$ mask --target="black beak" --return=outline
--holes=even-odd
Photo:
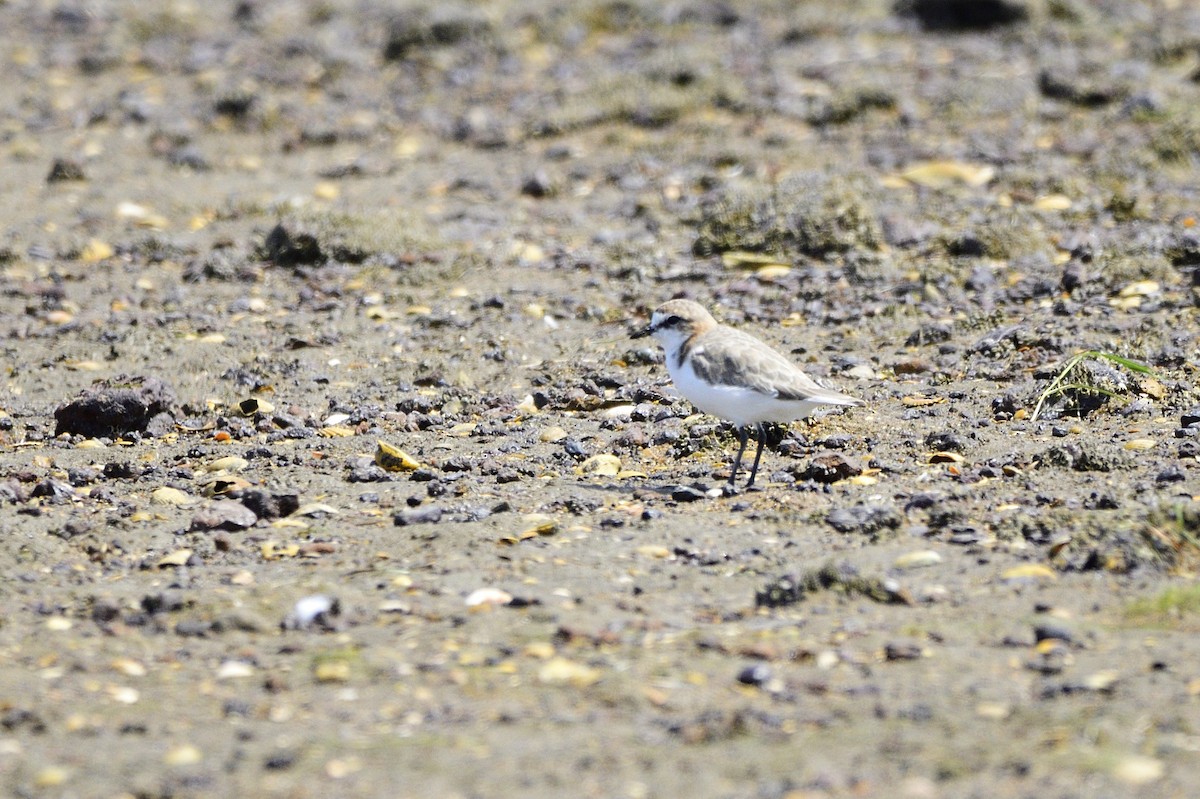
[[[642,338],[652,335],[653,329],[651,325],[647,323],[647,325],[637,330],[630,334],[630,337],[635,339]]]

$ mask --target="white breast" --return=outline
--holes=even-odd
[[[690,359],[678,366],[678,359],[672,355],[667,358],[668,371],[679,392],[701,411],[730,421],[739,426],[751,425],[761,422],[787,422],[808,416],[821,403],[790,401],[784,401],[749,388],[736,386],[715,386],[701,379],[691,368]]]

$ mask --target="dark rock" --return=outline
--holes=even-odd
[[[1086,281],[1087,277],[1084,265],[1079,260],[1072,260],[1064,266],[1060,279],[1060,286],[1064,291],[1071,292],[1083,286]]]
[[[674,501],[684,503],[693,502],[705,499],[707,495],[704,490],[694,486],[678,486],[672,490],[671,496]]]
[[[324,263],[327,258],[315,236],[305,232],[292,233],[280,223],[269,232],[263,243],[263,253],[266,259],[278,266],[289,266],[308,265]]]
[[[950,431],[942,431],[940,432],[934,432],[927,435],[924,443],[928,449],[938,452],[961,452],[965,451],[965,444],[957,433]]]
[[[175,392],[169,385],[155,377],[119,377],[103,381],[83,391],[79,398],[55,410],[56,427],[55,434],[76,434],[92,437],[116,437],[123,434],[146,432],[157,417],[163,417],[167,425],[174,424],[169,411],[176,401]]]
[[[918,643],[912,642],[889,642],[885,644],[884,653],[886,661],[916,660],[922,657],[922,648]]]
[[[295,494],[271,494],[260,489],[251,489],[241,492],[238,498],[241,503],[259,518],[268,519],[275,519],[289,516],[300,508],[299,496]]]
[[[799,479],[809,479],[821,484],[830,484],[860,474],[862,470],[848,461],[845,457],[836,453],[825,453],[814,457],[796,476]]]
[[[1028,11],[1024,4],[1010,0],[897,0],[893,8],[897,15],[914,17],[924,30],[941,32],[986,31],[1023,22],[1028,18]]]
[[[738,682],[744,685],[756,686],[760,687],[768,682],[773,676],[772,670],[766,664],[760,663],[756,663],[744,668],[738,673],[737,678]]]
[[[1050,447],[1036,458],[1042,465],[1069,469],[1082,472],[1108,472],[1118,468],[1125,468],[1129,463],[1129,457],[1115,453],[1110,456],[1101,455],[1092,448],[1086,448],[1075,441]]]
[[[1180,464],[1174,464],[1159,472],[1156,476],[1156,482],[1161,483],[1173,483],[1186,481],[1187,477],[1187,472]]]
[[[157,614],[182,610],[185,606],[185,601],[182,593],[173,590],[169,590],[160,593],[144,595],[141,601],[141,607],[148,614]]]
[[[934,343],[941,343],[949,340],[953,334],[950,324],[934,322],[923,325],[908,336],[905,342],[905,346],[916,346]]]
[[[68,483],[51,478],[47,478],[36,484],[30,493],[30,497],[39,497],[48,499],[53,504],[60,504],[68,502],[76,495],[74,490]]]
[[[175,633],[182,637],[207,637],[212,630],[212,626],[210,622],[203,620],[183,620],[178,623],[175,628]]]
[[[9,707],[0,716],[0,727],[10,732],[21,731],[37,734],[43,734],[47,728],[45,723],[41,716],[34,712],[23,708]]]
[[[1053,622],[1047,621],[1038,623],[1034,627],[1034,631],[1035,641],[1039,642],[1047,640],[1058,640],[1068,643],[1074,643],[1074,637],[1071,631],[1063,625]]]
[[[51,169],[46,179],[46,183],[51,183],[87,180],[81,164],[73,160],[59,158],[54,161]]]
[[[540,199],[550,196],[554,191],[554,185],[544,171],[538,170],[524,181],[521,187],[521,193],[528,196]]]
[[[92,602],[91,613],[92,620],[98,624],[107,624],[117,620],[121,615],[122,609],[119,603],[112,599],[108,598],[97,598]]]

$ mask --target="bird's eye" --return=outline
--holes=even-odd
[[[683,319],[677,315],[673,315],[669,317],[662,323],[661,327],[675,327],[679,325],[683,322]]]

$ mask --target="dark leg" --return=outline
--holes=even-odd
[[[763,450],[765,437],[763,424],[759,423],[756,427],[757,443],[756,453],[751,472],[746,487],[749,488],[753,486]]]
[[[747,446],[749,435],[748,430],[742,426],[737,429],[740,443],[740,447],[733,463],[731,472],[728,484],[730,488],[734,487],[738,470],[745,450]]]

